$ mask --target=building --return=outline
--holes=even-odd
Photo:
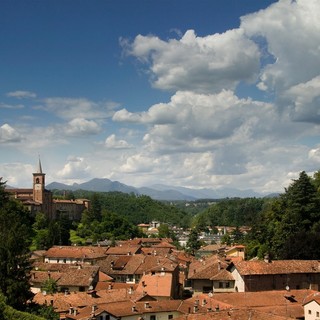
[[[53,199],[52,191],[45,189],[45,173],[43,173],[40,158],[39,159],[38,166],[36,171],[33,175],[33,187],[29,189],[24,188],[22,189],[20,188],[6,189],[14,198],[22,202],[24,206],[28,208],[31,213],[35,215],[37,213],[42,212],[51,220],[57,219],[62,215],[67,216],[71,220],[81,220],[82,213],[85,209],[89,209],[90,201],[86,199],[64,200]]]
[[[235,291],[244,292],[253,291],[282,290],[287,288],[290,289],[307,289],[318,290],[320,283],[320,262],[317,260],[282,260],[268,261],[254,260],[246,261],[244,260],[237,263],[231,263],[227,270],[230,271],[235,281]]]

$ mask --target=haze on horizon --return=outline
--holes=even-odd
[[[55,181],[68,184],[79,183],[95,178],[106,178],[137,187],[155,184],[214,189],[224,188],[251,189],[261,193],[281,192],[304,170],[310,175],[320,169],[320,21],[318,17],[320,1],[314,0],[249,0],[241,2],[234,0],[201,0],[152,1],[137,0],[101,1],[97,0],[43,1],[3,0],[0,4],[0,155],[0,175],[13,187],[29,187],[40,155],[47,183]]]

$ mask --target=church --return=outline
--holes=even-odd
[[[14,198],[22,202],[29,210],[33,214],[41,212],[45,214],[50,220],[54,220],[58,218],[62,215],[67,216],[70,220],[74,220],[78,221],[81,219],[82,213],[85,209],[89,209],[90,201],[86,199],[65,200],[57,199],[53,199],[52,191],[45,189],[45,174],[42,170],[41,160],[39,159],[38,166],[36,171],[33,175],[33,188],[27,189],[22,188],[12,189],[6,189]]]

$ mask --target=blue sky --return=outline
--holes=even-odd
[[[54,1],[27,1],[3,0],[0,5],[0,174],[9,185],[28,188],[40,154],[48,183],[55,181],[67,183],[83,182],[95,177],[116,180],[138,187],[161,183],[196,188],[225,188],[252,189],[259,192],[282,191],[303,170],[311,175],[320,168],[319,124],[320,120],[320,24],[317,14],[320,10],[320,2],[316,0],[279,1],[233,0],[180,0]]]

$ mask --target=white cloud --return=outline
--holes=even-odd
[[[4,109],[23,109],[24,107],[25,106],[21,104],[15,105],[8,104],[2,103],[0,103],[0,110],[1,108]]]
[[[108,136],[105,141],[105,146],[110,149],[127,149],[133,147],[126,141],[121,139],[117,139],[115,135],[116,134],[111,134],[113,135]]]
[[[97,134],[101,131],[101,127],[94,121],[92,120],[88,120],[81,118],[76,118],[72,120],[65,126],[64,131],[67,135],[74,136],[80,136],[93,135]]]
[[[14,187],[18,187],[18,186],[22,187],[29,188],[32,186],[32,177],[31,173],[34,172],[34,167],[29,164],[25,164],[18,162],[12,162],[8,163],[0,163],[0,168],[1,176],[3,177],[3,181],[7,181],[6,185],[9,186]],[[18,172],[19,174],[16,173]]]
[[[320,3],[318,0],[298,0],[294,1],[282,0],[264,9],[241,18],[241,26],[249,37],[262,37],[266,40],[269,53],[273,56],[274,60],[266,65],[261,74],[261,80],[260,87],[266,89],[277,92],[287,89],[294,85],[308,81],[319,75],[320,69],[320,19],[319,21]]]
[[[74,118],[99,119],[105,119],[110,117],[114,114],[114,109],[120,106],[114,102],[99,102],[99,103],[91,101],[85,98],[67,98],[56,97],[44,99],[44,106],[37,107],[55,114],[61,118],[69,120]]]
[[[57,176],[62,179],[67,179],[80,180],[89,176],[90,176],[91,167],[90,169],[90,167],[84,158],[80,157],[71,156],[68,158],[68,162],[64,165],[63,169],[57,172]]]
[[[309,122],[320,123],[320,107],[319,109],[320,101],[320,75],[308,81],[291,87],[283,93],[281,98],[285,100],[290,107],[290,114],[293,120],[298,121],[304,121]]]
[[[246,37],[241,29],[234,29],[221,34],[216,34],[203,37],[196,36],[194,30],[188,30],[180,40],[172,39],[164,41],[154,36],[146,36],[138,35],[132,43],[126,47],[128,53],[136,57],[145,63],[149,63],[154,87],[166,90],[190,90],[200,92],[218,92],[222,89],[234,89],[240,81],[251,81],[255,80],[259,70],[259,61],[260,55],[257,45]]]
[[[3,124],[0,128],[0,143],[14,143],[19,142],[22,140],[22,136],[20,134],[17,130],[6,123],[7,124]]]
[[[153,158],[143,154],[137,154],[127,158],[124,164],[120,167],[120,171],[126,173],[144,173],[152,171],[155,162],[157,162]]]
[[[8,92],[6,95],[9,97],[13,97],[19,99],[31,98],[35,98],[38,96],[34,93],[29,91],[23,91],[22,90],[18,91]]]

